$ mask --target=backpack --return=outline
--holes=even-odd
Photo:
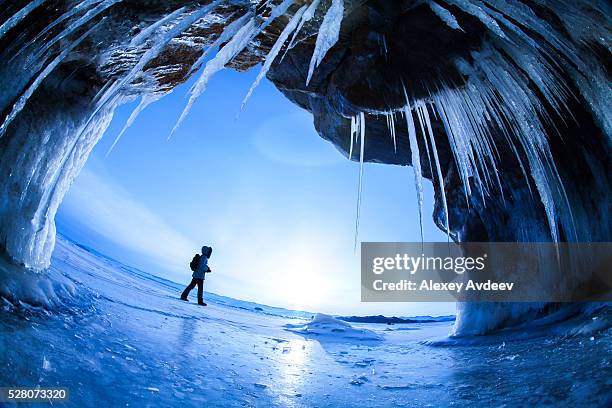
[[[195,272],[197,270],[201,256],[200,254],[195,254],[189,265],[191,270]]]

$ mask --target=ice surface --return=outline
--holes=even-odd
[[[294,319],[285,311],[205,293],[206,308],[177,299],[183,286],[119,263],[59,238],[51,272],[69,282],[76,290],[51,312],[0,297],[0,361],[0,383],[34,387],[68,386],[71,406],[117,406],[258,407],[348,407],[357,404],[376,408],[404,406],[541,406],[548,405],[565,406],[604,406],[611,397],[609,351],[611,346],[610,315],[598,313],[571,323],[572,335],[566,330],[554,334],[555,325],[544,321],[538,330],[529,329],[491,336],[447,338],[452,322],[391,324],[345,323],[325,315],[317,315],[309,322],[303,322],[305,316],[297,311]],[[554,376],[542,375],[543,371],[554,372]],[[185,284],[191,275],[185,270]]]

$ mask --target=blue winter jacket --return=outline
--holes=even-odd
[[[205,274],[208,270],[208,259],[205,255],[201,255],[198,265],[197,269],[193,272],[192,277],[194,278],[201,279],[205,279]]]

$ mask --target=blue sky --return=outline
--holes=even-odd
[[[144,110],[108,156],[107,152],[138,101],[119,107],[109,128],[65,198],[57,217],[58,231],[126,263],[171,280],[187,283],[190,279],[189,260],[202,244],[213,245],[214,251],[210,262],[213,272],[206,281],[206,289],[220,294],[271,305],[332,313],[407,315],[454,313],[453,304],[385,303],[360,303],[359,253],[353,250],[359,164],[345,159],[331,144],[317,136],[309,113],[290,103],[267,81],[261,82],[244,111],[236,118],[242,100],[258,70],[245,72],[223,71],[213,78],[208,89],[196,102],[189,116],[169,142],[167,138],[185,103],[190,82]],[[365,164],[359,241],[420,241],[418,212],[411,168],[372,164]],[[446,236],[435,227],[431,219],[433,196],[431,185],[427,183],[425,190],[425,241],[446,241]]]

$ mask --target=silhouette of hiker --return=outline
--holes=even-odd
[[[197,285],[198,287],[198,304],[204,306],[208,306],[203,300],[203,286],[206,272],[210,274],[211,270],[208,266],[208,261],[212,253],[212,248],[207,246],[202,246],[202,254],[196,254],[190,263],[190,267],[193,272],[191,282],[184,290],[181,295],[181,300],[188,301],[187,297],[192,289]]]

